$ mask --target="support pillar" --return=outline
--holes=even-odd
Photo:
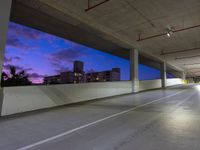
[[[185,80],[186,79],[186,75],[185,72],[182,72],[182,80]]]
[[[162,88],[165,88],[167,83],[167,79],[166,66],[166,62],[163,62],[161,65],[161,80]]]
[[[182,81],[184,85],[186,82],[186,75],[184,71],[182,73]]]
[[[7,35],[8,26],[10,14],[10,12],[12,0],[1,0],[0,3],[0,70],[2,73],[2,69],[4,58],[4,51],[6,43]],[[0,79],[1,77],[1,72],[0,74]]]
[[[132,82],[132,92],[136,93],[137,92],[139,91],[139,87],[138,72],[138,55],[139,57],[138,50],[136,49],[131,49],[130,52],[130,79]]]
[[[4,51],[6,43],[7,35],[8,26],[9,22],[10,13],[12,0],[0,0],[0,80],[2,75],[2,70],[4,59]],[[2,113],[3,97],[3,88],[0,88],[0,116]],[[1,83],[1,79],[0,81]]]

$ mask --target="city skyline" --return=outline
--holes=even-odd
[[[130,69],[129,61],[125,59],[91,48],[85,46],[56,36],[33,29],[32,28],[17,24],[13,22],[10,22],[8,28],[7,41],[5,51],[4,63],[3,67],[3,71],[8,72],[10,65],[15,66],[17,71],[24,70],[29,74],[30,80],[34,83],[42,83],[45,76],[55,75],[60,72],[68,70],[72,70],[73,61],[78,60],[85,62],[85,72],[109,70],[112,68],[121,68],[121,80],[130,80],[130,74],[129,67]],[[139,66],[139,79],[145,79],[158,78],[161,71],[141,64]]]
[[[62,84],[75,83],[73,84],[79,83],[96,82],[101,82],[116,81],[120,81],[121,71],[120,73],[120,68],[113,68],[110,70],[106,70],[95,72],[96,71],[85,72],[84,69],[84,62],[77,60],[73,62],[73,71],[69,71],[61,72],[59,74],[52,76],[48,76],[44,77],[44,82],[42,83],[46,85],[53,84]]]

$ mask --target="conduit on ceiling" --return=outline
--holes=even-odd
[[[177,60],[178,59],[184,59],[191,58],[200,57],[200,55],[192,55],[194,56],[190,56],[178,57],[174,58]]]
[[[84,10],[86,11],[86,12],[95,8],[98,6],[103,4],[109,1],[110,0],[105,0],[97,4],[93,5],[91,5],[90,0],[88,0],[88,8]]]
[[[193,71],[197,70],[198,72],[200,69],[200,68],[190,68],[187,70]]]
[[[190,64],[184,64],[184,66],[189,66],[196,65],[200,65],[200,63],[192,63]]]
[[[177,50],[166,52],[162,51],[160,55],[165,55],[178,53],[190,51],[195,50],[199,50],[200,48],[200,47],[195,47],[197,48],[191,48],[187,49]]]
[[[195,71],[193,72],[192,70],[192,73],[199,73],[200,71]]]
[[[152,35],[147,37],[141,38],[141,34],[139,34],[139,39],[137,40],[138,42],[150,39],[162,36],[166,36],[167,34],[167,32],[159,34],[155,35]],[[173,30],[173,33],[179,32],[192,29],[200,27],[200,24],[198,25],[188,27],[175,30]]]

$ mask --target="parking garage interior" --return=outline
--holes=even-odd
[[[28,0],[0,0],[0,47],[1,51],[0,58],[1,79],[0,102],[0,150],[27,150],[31,149],[44,150],[128,150],[134,149],[139,150],[180,150],[198,150],[200,147],[198,139],[200,135],[199,127],[200,103],[200,58],[200,0],[194,0],[164,0],[149,1],[133,0]],[[30,60],[23,60],[22,59],[29,51],[24,51],[15,56],[17,46],[26,50],[28,45],[35,44],[27,41],[30,37],[41,43],[31,32],[35,31],[36,35],[43,34],[48,39],[51,46],[57,47],[68,46],[61,42],[53,43],[51,38],[60,38],[60,42],[65,40],[78,49],[69,53],[58,53],[52,51],[51,55],[45,43],[39,44],[47,49],[40,53],[30,53]],[[70,56],[64,61],[71,64],[65,67],[65,72],[52,73],[45,75],[38,74],[45,70],[42,60],[38,59],[43,52],[45,59],[53,61],[55,67],[61,66],[62,55]],[[43,80],[51,79],[47,82],[29,83],[34,80],[24,81],[29,79],[24,70],[31,73],[32,77],[37,77]],[[5,74],[6,67],[5,63],[11,63],[16,62],[27,67],[22,69],[18,66],[6,66],[12,75]],[[97,62],[102,63],[101,67],[107,69],[88,69],[89,63],[92,67]],[[42,66],[38,68],[30,68],[27,63],[31,60]],[[16,82],[19,75],[23,76],[23,82]],[[81,48],[77,48],[76,43],[86,50],[82,55]],[[88,64],[82,57],[92,58]],[[12,26],[15,35],[9,35],[12,31],[9,26]],[[22,38],[18,39],[22,34],[28,34]],[[22,71],[17,76],[17,69]],[[41,72],[32,72],[36,69]],[[112,66],[109,70],[106,66]],[[13,57],[9,60],[8,55]],[[19,33],[18,27],[22,29]]]

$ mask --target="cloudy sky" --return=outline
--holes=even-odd
[[[14,23],[10,21],[5,52],[3,71],[8,72],[9,66],[14,65],[18,71],[25,70],[29,75],[30,80],[34,83],[43,83],[43,77],[45,76],[58,74],[63,71],[72,70],[73,61],[80,60],[84,62],[84,70],[87,72],[92,70],[95,71],[109,70],[115,67],[121,67],[121,80],[129,80],[130,76],[129,67],[129,61],[106,53],[75,43],[71,41],[54,36],[37,30]],[[159,77],[159,71],[155,69],[143,65],[139,65],[139,79],[151,79]]]

